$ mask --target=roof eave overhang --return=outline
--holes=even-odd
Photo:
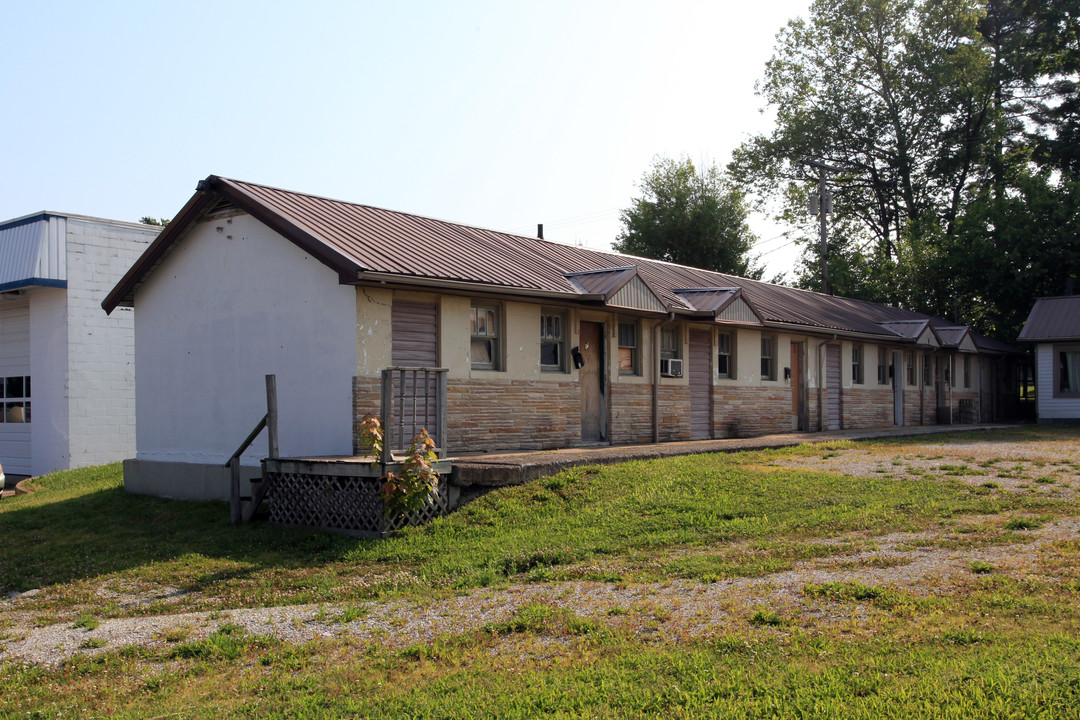
[[[1080,336],[1062,336],[1060,337],[1051,337],[1029,338],[1019,337],[1016,341],[1035,344],[1043,343],[1064,342],[1080,342]]]
[[[360,264],[335,251],[304,228],[290,221],[255,197],[227,179],[212,175],[198,183],[196,191],[188,202],[149,246],[101,303],[102,308],[109,314],[119,305],[133,306],[135,291],[164,258],[176,243],[189,233],[192,227],[201,220],[217,198],[224,198],[290,241],[339,274],[340,282],[347,283],[363,268]]]
[[[128,270],[100,304],[108,315],[119,305],[132,306],[135,290],[168,252],[187,232],[208,206],[212,193],[200,182],[196,192]]]
[[[896,335],[887,335],[834,328],[829,328],[771,321],[766,321],[762,323],[765,328],[780,330],[794,331],[803,334],[817,336],[831,336],[872,341],[882,344],[918,345],[917,338],[913,338]],[[928,346],[924,342],[921,346],[931,349],[944,349],[934,346]]]
[[[33,287],[64,288],[68,286],[67,280],[33,277],[4,283],[0,283],[0,293],[12,292],[21,289]]]
[[[427,289],[453,291],[459,294],[472,294],[508,296],[527,298],[546,299],[595,304],[603,304],[605,300],[604,294],[593,294],[555,291],[532,288],[524,288],[494,285],[486,283],[368,271],[359,271],[353,284],[371,284],[389,287],[401,287],[414,290],[418,287]]]

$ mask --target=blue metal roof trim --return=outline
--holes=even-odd
[[[67,280],[60,280],[45,278],[30,278],[21,280],[0,284],[0,292],[8,292],[28,287],[47,287],[67,289],[68,285]]]
[[[0,222],[0,230],[4,230],[46,220],[56,217],[67,217],[54,213],[42,211],[41,212],[3,222]]]

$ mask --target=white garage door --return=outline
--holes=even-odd
[[[30,475],[31,444],[30,439],[31,402],[29,322],[29,306],[27,300],[7,301],[0,300],[0,461],[6,473],[17,475]]]

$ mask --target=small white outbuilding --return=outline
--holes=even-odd
[[[1019,341],[1035,343],[1035,366],[1037,414],[1039,423],[1080,422],[1080,295],[1038,298],[1019,336]]]
[[[99,308],[102,299],[160,231],[161,227],[52,212],[41,212],[0,223],[0,463],[8,475],[30,475],[120,460],[135,452],[134,335],[133,310],[127,309],[108,316]]]

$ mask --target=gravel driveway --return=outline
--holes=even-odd
[[[875,610],[861,605],[855,614],[804,594],[805,584],[839,581],[896,587],[917,594],[940,592],[972,580],[972,563],[980,563],[1012,576],[1039,575],[1039,549],[1049,543],[1076,538],[1080,520],[1067,516],[1026,533],[1014,544],[990,544],[962,550],[944,549],[938,541],[958,532],[953,526],[920,533],[858,534],[826,540],[874,549],[797,563],[793,570],[760,577],[730,579],[712,583],[680,581],[646,584],[583,582],[521,583],[495,589],[480,589],[449,599],[423,604],[412,601],[375,601],[342,605],[304,605],[110,619],[93,628],[75,627],[71,621],[40,627],[34,624],[36,590],[0,600],[0,659],[54,665],[78,653],[95,653],[131,645],[157,647],[202,638],[229,622],[250,632],[296,643],[348,634],[360,640],[397,648],[427,642],[440,635],[463,633],[510,618],[523,605],[542,602],[664,641],[692,637],[707,637],[744,626],[753,609],[766,608],[807,628],[819,623],[855,623]],[[955,477],[975,487],[991,485],[1007,490],[1074,499],[1080,483],[1080,453],[1075,442],[973,442],[891,446],[887,453],[861,447],[806,457],[778,456],[772,464],[862,476]],[[964,517],[968,525],[1002,523],[1004,517]],[[177,597],[178,590],[162,587],[154,599]],[[117,597],[116,589],[102,588],[100,594]]]

